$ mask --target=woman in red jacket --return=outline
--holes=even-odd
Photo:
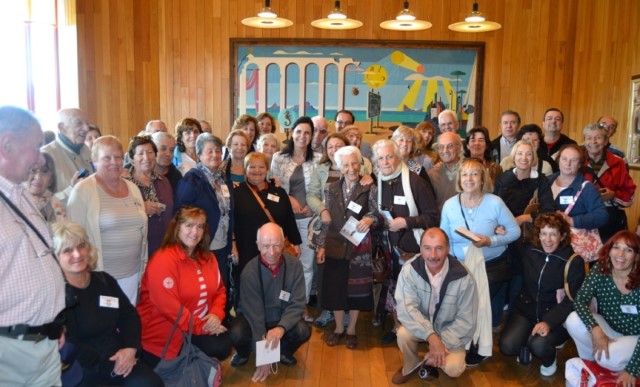
[[[177,316],[180,306],[185,307],[178,323],[179,331],[188,332],[189,326],[189,314],[194,318],[192,342],[207,355],[222,360],[229,356],[231,348],[231,342],[226,328],[223,324],[225,317],[226,290],[222,281],[215,256],[209,250],[210,237],[206,221],[206,213],[199,208],[183,206],[170,222],[162,246],[152,257],[142,280],[140,300],[137,308],[142,324],[142,345],[144,352],[143,359],[153,367],[158,363],[164,346]],[[165,359],[171,359],[177,356],[183,343],[182,335],[176,332],[172,337]]]

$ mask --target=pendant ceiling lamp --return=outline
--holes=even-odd
[[[353,19],[349,19],[345,13],[340,9],[340,1],[335,1],[335,5],[333,10],[331,12],[326,18],[315,20],[310,24],[317,28],[325,29],[338,30],[342,30],[353,29],[361,27],[363,24],[361,21]]]
[[[241,22],[242,24],[250,27],[259,28],[271,28],[269,29],[289,27],[294,23],[286,18],[279,18],[276,13],[270,8],[270,0],[265,0],[265,7],[258,13],[256,17],[245,18]]]
[[[380,27],[387,30],[408,31],[426,30],[432,27],[432,24],[429,22],[416,19],[415,15],[409,10],[409,2],[405,0],[403,9],[399,12],[395,19],[391,20],[384,21],[380,23]]]
[[[473,5],[473,11],[465,19],[465,21],[451,24],[447,27],[451,30],[459,32],[484,32],[497,30],[501,28],[501,25],[498,23],[486,20],[482,13],[478,9],[478,4],[476,0]]]

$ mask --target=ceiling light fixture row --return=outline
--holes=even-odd
[[[380,27],[387,30],[406,31],[412,31],[425,30],[433,27],[430,22],[416,19],[416,16],[409,10],[409,1],[404,1],[403,9],[398,14],[395,19],[384,21],[380,23]],[[472,12],[463,21],[451,24],[447,27],[451,30],[459,32],[484,32],[497,30],[501,28],[501,24],[491,21],[487,21],[479,9],[477,0],[473,4]],[[317,28],[335,30],[345,30],[359,28],[364,24],[361,21],[348,18],[345,12],[341,10],[339,0],[334,2],[334,8],[326,18],[314,20],[311,25]],[[245,18],[241,21],[244,25],[257,28],[282,28],[292,26],[293,22],[285,18],[280,18],[270,7],[270,0],[265,0],[265,7],[260,11],[256,17]]]

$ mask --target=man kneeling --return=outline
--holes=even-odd
[[[302,319],[305,308],[305,285],[302,265],[296,257],[282,255],[285,239],[282,229],[276,223],[266,223],[257,231],[257,243],[260,255],[249,262],[242,271],[240,284],[238,316],[232,323],[230,332],[232,341],[236,351],[231,360],[231,366],[238,367],[247,363],[251,351],[255,346],[257,341],[266,340],[268,348],[275,348],[280,342],[281,364],[294,366],[297,362],[293,355],[297,349],[309,339],[311,332],[309,327]],[[252,380],[256,382],[266,380],[270,370],[269,364],[257,367]]]
[[[422,234],[419,256],[404,264],[398,279],[395,295],[398,318],[402,325],[397,332],[397,343],[403,355],[403,366],[393,375],[392,382],[396,384],[404,384],[414,372],[422,366],[421,378],[432,379],[438,376],[438,367],[451,377],[459,377],[466,367],[465,360],[465,347],[471,340],[475,330],[478,302],[475,281],[466,268],[456,258],[449,254],[449,238],[440,228],[430,228]],[[418,354],[418,344],[425,341],[428,343],[428,351],[422,360]]]

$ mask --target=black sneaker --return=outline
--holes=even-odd
[[[234,367],[240,367],[244,365],[248,362],[249,358],[247,357],[241,357],[237,351],[236,353],[234,353],[230,361],[230,365]]]
[[[517,358],[517,361],[519,364],[526,365],[530,364],[531,360],[532,360],[532,356],[528,347],[526,346],[521,349],[521,350]]]
[[[467,367],[473,367],[478,365],[483,361],[489,358],[489,356],[484,356],[480,355],[477,353],[468,352],[466,355],[465,360]]]
[[[283,354],[281,354],[280,361],[283,365],[289,366],[293,366],[297,364],[297,359],[296,361],[295,357]]]

